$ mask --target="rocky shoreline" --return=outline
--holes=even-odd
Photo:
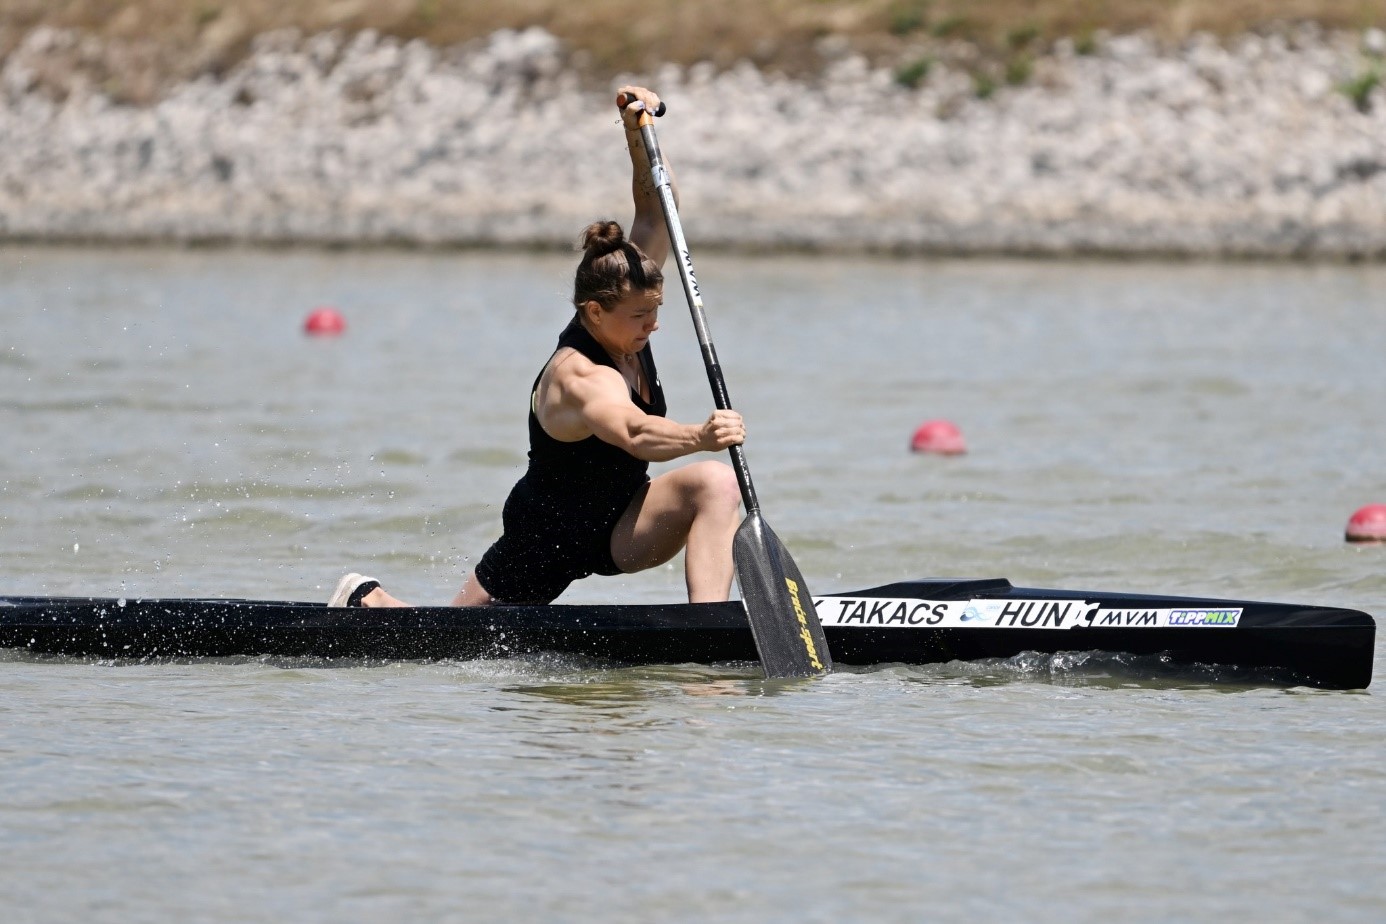
[[[790,80],[751,68],[672,67],[635,79],[655,87],[671,104],[659,135],[681,181],[685,227],[699,247],[964,254],[981,253],[1386,258],[1386,90],[1369,80],[1354,100],[1344,84],[1381,66],[1386,40],[1381,32],[1333,33],[1303,28],[1221,42],[1201,36],[1171,50],[1142,35],[1105,38],[1087,55],[1063,43],[1034,62],[1028,81],[981,97],[972,74],[953,63],[935,63],[914,87],[825,39],[823,71],[813,80]],[[0,241],[205,242],[447,246],[569,246],[587,220],[628,213],[626,152],[607,88],[597,91],[579,82],[559,41],[539,30],[495,33],[485,44],[446,50],[377,36],[266,34],[242,63],[222,76],[182,84],[148,107],[122,105],[78,79],[56,94],[44,71],[91,39],[44,28],[31,33],[0,66]]]

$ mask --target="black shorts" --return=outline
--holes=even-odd
[[[477,580],[496,602],[515,604],[546,604],[557,598],[573,581],[595,574],[606,575],[622,574],[611,555],[611,534],[633,498],[649,481],[621,487],[604,486],[603,491],[580,490],[536,491],[523,478],[510,493],[503,509],[503,535],[488,549],[474,569]]]

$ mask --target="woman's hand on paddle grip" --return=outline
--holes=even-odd
[[[639,119],[642,111],[647,111],[653,115],[662,115],[664,106],[657,94],[647,88],[636,86],[624,86],[618,91],[617,102],[626,131],[639,132]],[[639,102],[643,106],[633,106],[633,102]]]
[[[746,433],[745,426],[741,415],[733,410],[715,410],[702,426],[700,440],[702,448],[706,451],[716,451],[744,443]]]

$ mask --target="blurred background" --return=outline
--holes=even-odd
[[[774,0],[750,5],[729,0],[471,3],[460,0],[137,0],[133,2],[6,0],[0,3],[0,239],[298,242],[561,246],[625,189],[624,151],[609,108],[612,89],[629,79],[651,84],[668,99],[671,115],[661,126],[681,173],[691,232],[706,246],[898,252],[1376,257],[1386,251],[1386,90],[1382,89],[1386,4],[1378,0],[1183,0],[994,0]]]

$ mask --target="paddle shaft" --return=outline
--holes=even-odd
[[[669,174],[662,157],[650,112],[641,112],[639,122],[641,135],[664,216],[672,250],[676,258],[692,320],[703,357],[716,408],[722,410],[732,409],[725,381],[709,331],[699,288],[691,261],[691,256],[678,215]],[[740,445],[732,445],[729,451],[747,515],[759,513],[759,504],[743,449]]]

